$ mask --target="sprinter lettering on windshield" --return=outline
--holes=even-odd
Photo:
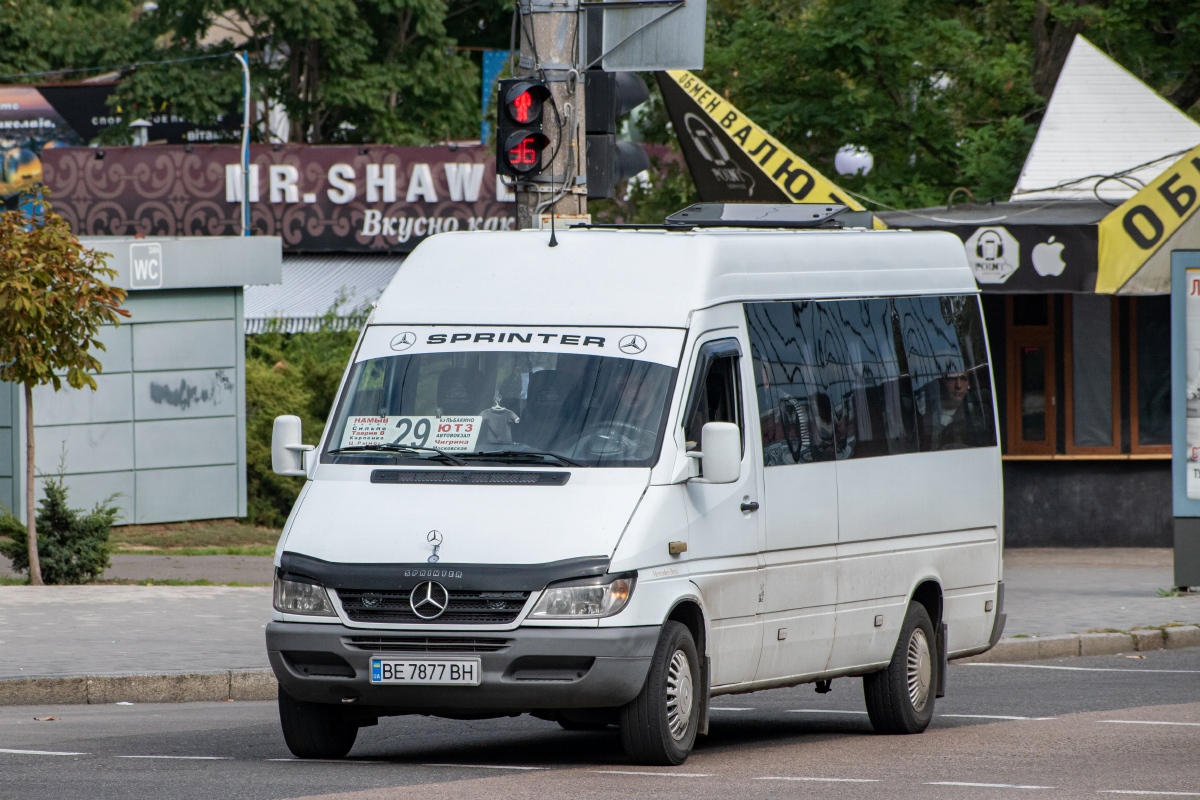
[[[503,332],[499,333],[489,332],[477,333],[431,334],[427,337],[426,344],[452,344],[463,342],[513,343],[517,342],[526,343],[550,344],[556,342],[563,345],[604,348],[606,337],[550,333],[527,333]]]

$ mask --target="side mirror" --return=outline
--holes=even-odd
[[[733,483],[740,477],[742,454],[741,432],[736,424],[724,422],[708,422],[702,428],[702,452],[700,456],[704,483],[722,484]]]
[[[302,424],[299,416],[283,415],[274,419],[272,442],[272,468],[275,473],[282,476],[308,476],[304,466],[304,452],[316,449],[311,445],[302,444]]]

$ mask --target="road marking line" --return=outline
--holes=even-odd
[[[151,755],[122,755],[117,758],[134,759],[161,759],[184,760],[232,760],[232,757],[196,756]]]
[[[1196,727],[1200,727],[1200,722],[1179,722],[1157,721],[1123,720],[1103,720],[1103,722],[1109,723],[1128,724],[1151,725],[1183,726]]]
[[[1106,793],[1130,795],[1172,796],[1185,796],[1200,797],[1200,792],[1153,791],[1149,790],[1099,790],[1098,793]]]
[[[939,714],[938,717],[945,718],[966,718],[981,719],[1014,720],[1041,721],[1058,719],[1055,717],[1035,717],[1017,716],[995,715],[969,714]]]
[[[783,713],[805,713],[828,714],[842,714],[867,715],[868,711],[842,710],[818,709],[790,709]]]
[[[1041,665],[1010,663],[971,663],[963,666],[974,667],[997,667],[1073,671],[1109,672],[1126,673],[1152,673],[1175,674],[1200,674],[1200,670],[1160,669],[1139,669],[1099,668],[1050,665]]]
[[[9,749],[4,749],[0,748],[0,753],[31,755],[52,755],[67,756],[88,755],[88,753],[78,752],[45,751],[39,750]]]
[[[727,711],[736,712],[756,710],[755,708],[751,707],[710,707],[710,711]]]
[[[757,777],[753,780],[770,780],[793,781],[824,782],[841,782],[854,783],[879,782],[878,779],[835,778],[817,777],[776,776],[768,776],[766,777]]]
[[[1050,789],[1057,788],[1052,786],[1026,785],[1000,784],[967,782],[956,782],[944,781],[942,782],[929,782],[924,785],[956,786],[963,787],[992,788],[1023,789],[1027,790]]]
[[[542,770],[547,770],[547,767],[529,766],[486,765],[470,764],[434,763],[421,764],[427,767],[450,767],[459,768],[482,769],[515,770],[523,770],[527,771]]]
[[[711,777],[713,774],[697,773],[661,772],[636,771],[601,770],[589,770],[590,772],[602,774],[639,775],[667,777]]]

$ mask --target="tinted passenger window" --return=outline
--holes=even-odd
[[[837,332],[834,368],[829,371],[829,390],[847,423],[835,426],[839,436],[839,457],[868,457],[892,454],[916,452],[918,445],[912,385],[901,340],[899,322],[893,303],[887,299],[866,299],[820,303],[821,312],[829,317],[833,328]]]
[[[996,445],[996,438],[989,372],[984,344],[983,323],[976,297],[944,297],[899,298],[894,301],[899,316],[906,357],[912,378],[921,450],[934,451]]]
[[[981,317],[975,297],[943,297],[759,303],[746,306],[766,466],[995,445],[994,420]]]
[[[746,304],[746,312],[751,344],[765,465],[776,465],[805,463],[833,460],[835,453],[834,412],[827,386],[826,357],[830,342],[822,343],[819,351],[816,319],[816,302]]]

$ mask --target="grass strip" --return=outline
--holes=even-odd
[[[275,545],[219,546],[158,548],[140,547],[135,548],[119,546],[112,551],[112,555],[145,555],[168,556],[212,556],[216,555],[237,556],[273,556],[275,551]]]

